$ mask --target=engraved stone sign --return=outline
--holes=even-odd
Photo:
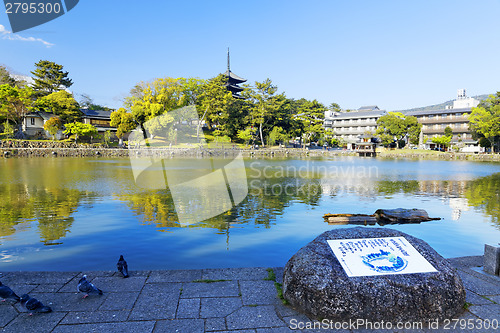
[[[436,272],[436,269],[403,237],[385,237],[381,238],[345,239],[326,240],[346,273],[349,277],[364,276],[371,276],[397,274],[423,273]]]

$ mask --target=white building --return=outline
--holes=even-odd
[[[360,108],[356,111],[346,112],[342,112],[326,111],[325,114],[324,126],[326,131],[333,131],[334,137],[344,140],[347,144],[348,148],[352,148],[352,143],[360,142],[363,135],[373,135],[374,137],[377,127],[377,120],[384,115],[388,113],[384,110],[380,110],[377,106],[365,106]]]

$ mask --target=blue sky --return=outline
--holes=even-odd
[[[64,66],[74,83],[70,89],[77,94],[87,93],[98,103],[114,107],[122,107],[122,100],[135,83],[161,77],[197,77],[206,79],[225,71],[227,47],[231,49],[231,70],[252,83],[270,78],[288,97],[314,99],[326,104],[335,102],[344,108],[358,108],[364,105],[376,105],[389,111],[434,104],[455,98],[457,88],[466,88],[469,96],[500,91],[500,71],[499,60],[500,0],[463,1],[459,0],[423,1],[228,1],[105,1],[81,0],[73,10],[51,22],[14,34],[8,32],[11,28],[3,7],[0,19],[0,63],[18,73],[28,75],[34,68],[34,63],[41,59],[53,61]]]

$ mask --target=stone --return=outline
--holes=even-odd
[[[493,245],[485,244],[484,255],[484,271],[487,273],[494,275],[500,275],[500,245]]]
[[[435,220],[440,220],[440,218],[430,218],[425,210],[416,208],[410,209],[396,208],[398,209],[378,209],[375,213],[376,218],[379,225],[392,224],[417,223]]]
[[[293,307],[313,318],[325,318],[342,321],[360,319],[374,321],[388,321],[392,322],[441,320],[453,318],[462,312],[465,301],[465,291],[460,277],[452,266],[424,241],[393,229],[356,227],[331,230],[324,233],[302,248],[287,262],[283,277],[283,296]],[[403,237],[438,271],[429,273],[397,274],[349,277],[326,241],[337,239],[379,238],[382,237]]]

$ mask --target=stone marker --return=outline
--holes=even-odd
[[[283,278],[283,296],[296,309],[318,319],[324,318],[340,321],[360,319],[374,321],[404,322],[409,321],[431,321],[454,317],[462,313],[465,302],[465,290],[459,276],[448,262],[443,258],[424,241],[393,229],[356,227],[327,231],[298,251],[288,262],[285,268]],[[330,247],[327,241],[339,239],[384,238],[386,237],[403,237],[437,271],[429,273],[397,274],[349,277]]]
[[[500,244],[496,245],[491,245],[485,244],[484,257],[484,271],[490,274],[496,275],[500,275]]]

